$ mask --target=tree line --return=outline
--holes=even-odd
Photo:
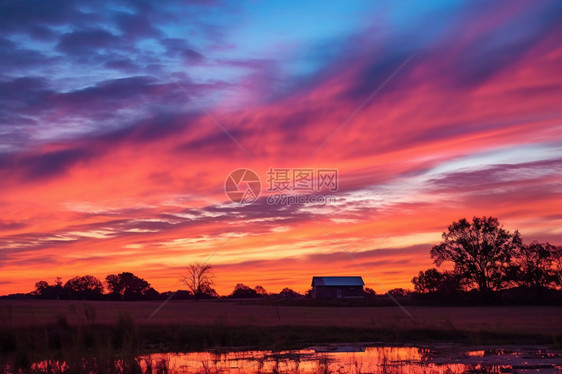
[[[496,295],[508,292],[531,296],[538,300],[560,288],[562,284],[562,247],[543,242],[534,241],[525,245],[518,230],[511,232],[505,229],[496,217],[475,217],[470,221],[464,218],[452,223],[442,235],[442,241],[431,249],[430,254],[436,266],[449,265],[449,270],[440,271],[436,267],[421,271],[412,280],[416,294],[438,297],[457,294],[464,292],[476,292],[484,298],[492,298]]]
[[[129,301],[142,300],[156,300],[171,297],[175,299],[189,299],[196,300],[217,298],[221,297],[213,288],[213,274],[211,265],[191,264],[187,270],[187,274],[182,280],[188,290],[169,291],[161,293],[157,291],[145,280],[129,272],[125,272],[118,274],[111,274],[106,277],[104,282],[92,275],[76,276],[63,283],[60,277],[52,283],[43,280],[35,283],[35,289],[26,296],[43,299],[92,300],[125,300]],[[230,298],[254,298],[277,297],[288,299],[302,297],[303,295],[289,288],[284,288],[280,293],[268,293],[263,286],[257,286],[253,288],[242,283],[238,283],[234,288],[231,294],[222,297]]]
[[[90,275],[76,276],[63,283],[60,277],[56,279],[54,283],[50,284],[46,281],[42,280],[35,284],[35,290],[31,292],[32,296],[45,299],[69,299],[100,300],[104,299],[113,300],[142,300],[157,299],[160,294],[145,280],[129,272],[125,272],[118,274],[111,274],[106,277],[104,283],[94,276]]]
[[[542,301],[546,296],[562,299],[562,246],[535,241],[524,245],[519,231],[510,232],[503,227],[496,217],[475,217],[470,221],[464,218],[452,223],[442,235],[442,241],[431,248],[430,255],[436,267],[421,271],[412,278],[414,292],[400,288],[392,289],[388,293],[407,302],[430,300],[453,304],[463,299],[458,296],[470,294],[477,297],[463,300],[492,300],[499,295],[508,293],[515,294],[529,302]],[[220,297],[213,287],[214,274],[211,264],[190,264],[182,281],[188,290],[171,291],[159,293],[145,280],[129,272],[108,275],[103,282],[92,275],[76,276],[63,283],[59,277],[52,285],[43,280],[35,283],[35,290],[26,296],[49,299],[130,300],[146,300],[170,298],[200,300]],[[310,289],[303,295],[287,287],[278,293],[269,293],[261,286],[251,287],[239,282],[226,298],[265,298],[296,299],[310,296]],[[371,288],[365,288],[366,299],[381,299]],[[439,270],[443,266],[448,270]]]

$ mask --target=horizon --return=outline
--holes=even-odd
[[[437,2],[407,7],[363,1],[356,3],[229,3],[216,2],[187,4],[130,3],[120,6],[71,2],[52,9],[48,4],[14,3],[0,4],[0,56],[0,191],[0,295],[31,292],[36,282],[91,274],[103,281],[106,275],[128,271],[148,281],[159,292],[178,290],[189,263],[206,262],[214,267],[216,292],[227,296],[238,282],[277,293],[286,286],[304,294],[314,276],[360,276],[378,295],[394,288],[412,289],[411,278],[434,265],[429,252],[454,220],[486,216],[497,217],[507,231],[519,230],[525,244],[535,240],[562,245],[562,78],[561,3],[520,1],[508,3]],[[277,193],[299,196],[305,201],[279,201]],[[236,175],[238,169],[254,171]]]

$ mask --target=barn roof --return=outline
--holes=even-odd
[[[312,286],[363,286],[364,284],[361,276],[314,276],[312,280]]]

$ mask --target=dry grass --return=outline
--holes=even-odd
[[[123,367],[122,372],[138,372],[138,356],[149,352],[196,351],[234,347],[280,351],[333,342],[394,342],[406,344],[416,342],[457,342],[475,345],[537,343],[560,347],[562,340],[562,307],[409,307],[410,312],[417,318],[413,322],[396,307],[315,307],[262,305],[220,301],[174,301],[169,303],[149,322],[148,317],[161,304],[157,302],[82,302],[78,301],[0,300],[0,373],[7,364],[25,371],[30,369],[33,362],[56,359],[71,363],[76,372],[100,372],[100,367],[109,368]]]
[[[413,321],[395,307],[309,307],[258,305],[223,301],[172,301],[162,308],[154,318],[148,321],[148,317],[159,306],[160,302],[59,301],[39,300],[0,300],[0,326],[8,327],[41,326],[56,323],[63,315],[70,325],[81,324],[114,324],[122,314],[130,316],[136,325],[181,325],[200,326],[220,324],[222,326],[274,326],[363,327],[405,330],[410,329],[485,331],[522,334],[555,335],[562,335],[562,307],[531,306],[527,307],[515,306],[511,307],[407,307],[417,320]]]

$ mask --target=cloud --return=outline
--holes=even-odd
[[[122,12],[115,15],[116,22],[124,38],[132,42],[144,38],[159,38],[163,36],[163,33],[156,27],[152,24],[148,15],[148,11],[145,9],[134,13],[130,13]],[[155,10],[151,7],[150,12]]]
[[[68,54],[81,54],[102,51],[119,47],[119,38],[107,30],[99,29],[91,29],[75,31],[63,34],[60,39],[57,45],[57,49]]]
[[[205,62],[205,58],[201,53],[196,51],[193,47],[190,46],[186,40],[178,38],[167,38],[160,41],[165,46],[166,50],[167,56],[172,57],[181,57],[183,61],[189,64],[200,64]]]
[[[20,222],[12,222],[0,221],[0,231],[5,231],[17,229],[21,229],[26,227],[26,225],[24,223]]]
[[[65,173],[70,168],[78,163],[88,161],[92,156],[91,151],[80,149],[66,149],[64,150],[54,151],[41,154],[33,154],[17,157],[13,157],[4,155],[0,159],[0,172],[7,176],[12,173],[14,169],[21,174],[24,180],[40,180],[57,176]]]
[[[33,179],[40,179],[57,175],[66,172],[69,168],[77,163],[87,161],[91,156],[90,151],[77,149],[69,150],[51,152],[38,156],[28,158],[21,163],[27,168],[26,173],[26,178]]]
[[[74,19],[75,20],[87,18],[87,15],[78,10],[78,3],[62,2],[55,7],[50,4],[41,3],[37,4],[27,1],[21,2],[9,2],[2,4],[2,12],[0,12],[0,20],[6,32],[19,33],[26,33],[29,29],[29,25],[50,26],[58,26],[63,25]]]
[[[274,287],[288,285],[303,291],[313,274],[357,272],[339,247],[311,220],[313,216],[369,269],[391,287],[406,286],[420,267],[432,264],[426,250],[452,220],[475,215],[496,215],[510,228],[528,231],[528,237],[559,240],[560,184],[560,87],[559,4],[515,2],[512,6],[482,3],[452,4],[434,9],[426,5],[415,11],[388,5],[374,16],[353,6],[340,9],[342,19],[356,19],[352,27],[334,17],[334,24],[296,29],[264,40],[259,33],[269,14],[252,14],[258,8],[217,2],[181,4],[126,3],[119,7],[78,2],[46,7],[23,1],[1,4],[0,19],[4,31],[0,41],[0,174],[2,218],[0,226],[4,270],[23,275],[9,289],[28,290],[32,276],[74,275],[86,268],[100,277],[107,272],[130,270],[155,278],[155,288],[173,288],[179,265],[206,258],[234,233],[213,259],[222,290],[229,290],[239,281]],[[336,205],[268,205],[266,192],[250,206],[229,203],[222,188],[229,171],[249,167],[265,179],[268,168],[337,167],[341,180]],[[248,158],[191,98],[151,58],[156,57],[255,158]],[[356,114],[357,107],[411,55],[412,59]],[[332,138],[333,132],[353,114],[353,118]],[[303,8],[305,19],[316,20],[316,15]],[[328,143],[315,158],[315,150],[328,139]]]

